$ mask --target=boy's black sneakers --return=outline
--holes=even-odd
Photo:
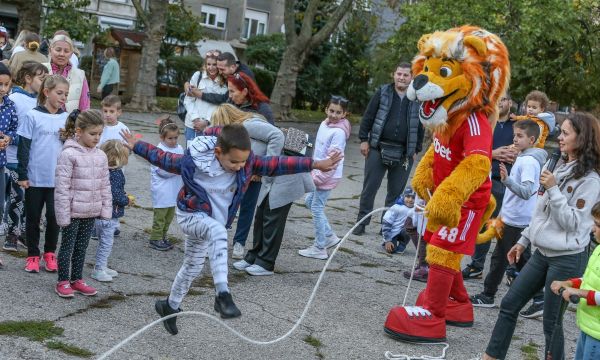
[[[169,306],[168,301],[168,297],[167,300],[157,300],[155,303],[155,309],[158,314],[162,317],[164,317],[172,314],[181,312],[181,309],[174,310]],[[178,329],[176,325],[176,321],[177,317],[173,317],[163,321],[163,324],[165,328],[170,334],[175,335],[178,333]]]
[[[470,297],[470,300],[474,307],[479,307],[491,308],[495,307],[494,298],[486,295],[482,293],[478,294]]]
[[[481,279],[482,277],[483,270],[481,269],[476,268],[468,264],[466,268],[462,270],[462,275],[464,280],[475,279]]]
[[[214,310],[220,313],[221,318],[233,318],[241,316],[241,311],[237,307],[233,301],[231,294],[228,292],[221,292],[215,297]]]
[[[354,235],[360,236],[365,234],[365,227],[367,227],[363,224],[359,224],[352,232],[353,236]]]
[[[526,310],[520,311],[519,315],[525,318],[537,318],[543,315],[544,302],[532,302],[532,303]]]

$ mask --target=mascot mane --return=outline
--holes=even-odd
[[[417,99],[421,102],[420,117],[423,124],[434,131],[442,138],[449,139],[472,111],[483,111],[493,124],[497,118],[497,105],[509,82],[510,72],[508,52],[504,44],[496,35],[477,27],[466,25],[445,31],[438,31],[422,36],[418,43],[419,54],[413,59],[413,73],[415,77],[408,90],[408,97],[412,100]]]

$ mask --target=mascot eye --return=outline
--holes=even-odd
[[[448,77],[452,74],[452,70],[448,67],[446,66],[444,66],[440,68],[440,75],[443,77]]]
[[[424,69],[425,72],[428,72],[429,71],[428,66],[425,66]]]

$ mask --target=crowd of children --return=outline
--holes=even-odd
[[[210,260],[215,290],[214,308],[224,319],[241,316],[228,287],[227,236],[247,187],[262,176],[272,177],[309,172],[315,187],[306,197],[306,205],[312,213],[315,231],[314,244],[297,252],[303,257],[328,259],[327,249],[339,243],[340,239],[330,225],[324,210],[329,196],[342,179],[345,147],[350,135],[350,123],[347,119],[348,99],[333,95],[326,108],[326,119],[318,126],[313,157],[281,157],[281,131],[269,124],[259,115],[239,116],[237,121],[227,114],[240,110],[231,105],[223,105],[214,113],[228,118],[215,123],[218,127],[190,140],[186,151],[178,144],[181,128],[169,117],[160,118],[158,125],[159,143],[155,146],[138,140],[119,119],[122,112],[119,96],[109,95],[102,100],[101,110],[64,111],[70,84],[60,75],[49,75],[46,66],[26,61],[16,75],[0,62],[0,175],[0,190],[0,203],[6,212],[7,234],[2,249],[16,252],[19,246],[27,246],[25,272],[38,273],[41,267],[58,275],[55,291],[60,297],[68,298],[77,293],[92,297],[98,291],[85,281],[83,271],[89,239],[98,239],[92,279],[101,282],[111,282],[119,273],[108,266],[115,237],[119,235],[119,221],[131,200],[125,191],[124,168],[131,151],[150,162],[153,218],[148,247],[161,251],[173,249],[167,231],[175,216],[186,237],[183,263],[173,282],[169,296],[156,302],[155,309],[161,316],[177,313],[194,279],[201,273],[206,256]],[[574,116],[567,119],[559,137],[562,152],[568,156],[554,175],[545,168],[547,154],[542,146],[555,129],[555,117],[547,111],[547,96],[535,90],[526,97],[524,116],[514,116],[513,150],[519,154],[511,167],[499,163],[500,180],[506,188],[494,226],[498,237],[482,292],[471,297],[474,306],[495,307],[495,294],[508,266],[520,273],[531,256],[533,263],[558,262],[562,256],[572,258],[585,240],[564,248],[532,233],[531,226],[549,217],[549,209],[587,209],[587,214],[556,215],[556,232],[585,232],[591,229],[571,229],[570,219],[580,220],[592,212],[596,238],[600,237],[600,203],[590,208],[598,199],[577,198],[570,206],[562,197],[572,198],[581,186],[580,179],[591,179],[585,188],[593,192],[590,184],[599,179],[584,173],[586,169],[599,170],[593,165],[599,133],[581,143],[581,124],[597,119]],[[600,251],[595,249],[583,278],[575,277],[569,280],[551,279],[552,271],[545,270],[546,281],[538,281],[527,290],[532,293],[546,286],[546,300],[550,291],[563,296],[576,295],[582,298],[577,317],[582,332],[577,346],[577,359],[590,359],[600,346],[597,305],[600,301],[597,265]],[[382,218],[382,250],[391,254],[402,254],[412,239],[420,258],[414,270],[403,273],[405,277],[427,282],[428,267],[425,258],[425,242],[417,242],[425,227],[424,202],[408,187]],[[255,262],[257,254],[249,254],[233,266],[257,275],[273,275],[274,257],[266,268]],[[492,337],[486,356],[502,357],[511,339]],[[503,300],[505,311],[517,312],[530,298],[511,293]],[[494,332],[510,334],[511,322],[500,315]],[[169,334],[177,334],[176,316],[163,322]],[[514,288],[532,280],[530,266]],[[39,249],[41,225],[45,225],[43,251]],[[538,198],[537,190],[542,184],[550,194]],[[577,146],[587,146],[592,155],[580,153]],[[271,250],[276,258],[281,242],[280,238]],[[538,299],[535,306],[551,306]],[[509,306],[506,298],[519,300]],[[255,246],[262,247],[261,239],[255,239]],[[597,132],[597,124],[586,129]],[[532,242],[538,249],[533,255]],[[574,267],[569,274],[579,274]]]

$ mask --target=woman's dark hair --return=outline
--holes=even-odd
[[[258,108],[258,104],[263,102],[270,103],[269,99],[260,89],[253,79],[241,71],[227,77],[227,81],[239,90],[247,89],[248,91],[247,97],[253,108],[256,109]]]
[[[340,106],[344,112],[348,112],[349,100],[343,97],[344,96],[335,95],[331,95],[331,97],[328,103],[327,104],[326,108],[328,108],[330,104],[335,104],[340,105]]]
[[[40,63],[33,61],[26,61],[19,70],[16,75],[15,80],[16,84],[22,87],[26,87],[26,76],[30,76],[32,78],[39,75],[44,74],[48,74],[48,70],[45,66]]]
[[[577,163],[573,169],[574,178],[578,179],[593,171],[600,173],[600,125],[599,120],[590,113],[580,112],[576,112],[568,115],[565,121],[569,121],[576,133],[576,153]]]

